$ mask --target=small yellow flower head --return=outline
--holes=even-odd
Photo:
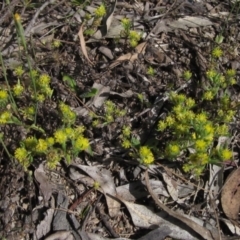
[[[228,69],[226,72],[226,76],[230,78],[237,76],[236,75],[236,70],[234,69]]]
[[[178,124],[176,127],[176,131],[179,133],[183,133],[188,131],[188,126],[182,124]]]
[[[214,133],[214,128],[211,123],[207,123],[204,127],[205,133],[208,134]]]
[[[101,4],[95,11],[95,17],[99,18],[103,17],[106,13],[106,9],[104,4]]]
[[[133,30],[132,29],[129,33],[129,38],[130,40],[134,40],[138,42],[141,38],[140,34],[137,32]]]
[[[159,121],[158,124],[158,131],[164,131],[167,127],[167,123],[164,121]]]
[[[81,135],[86,129],[85,126],[81,125],[82,126],[77,126],[79,127],[75,128],[75,131],[77,135]]]
[[[126,18],[122,18],[121,20],[122,26],[123,26],[125,30],[127,30],[131,27],[131,23],[130,19]]]
[[[73,129],[69,127],[65,128],[64,130],[69,140],[70,139],[71,139],[75,137],[75,133],[74,129]]]
[[[1,113],[0,118],[0,124],[6,124],[10,122],[11,120],[12,115],[9,111],[5,111]]]
[[[100,188],[100,183],[96,181],[93,183],[93,187],[96,191],[97,190]]]
[[[58,40],[54,40],[52,44],[54,46],[52,47],[59,48],[61,44],[61,41]]]
[[[171,126],[175,123],[175,119],[171,116],[167,116],[165,120],[165,121],[167,125],[167,126]]]
[[[53,137],[50,137],[46,139],[46,140],[48,147],[50,147],[54,145],[55,141]]]
[[[89,140],[86,138],[82,136],[79,136],[76,140],[74,144],[74,146],[73,146],[75,151],[83,151],[88,149],[90,145]]]
[[[223,117],[225,113],[224,112],[222,109],[219,109],[217,112],[217,113],[219,117]]]
[[[207,71],[206,74],[206,75],[208,79],[212,79],[217,76],[218,73],[213,69],[211,69]]]
[[[44,94],[37,94],[36,99],[39,103],[43,103],[45,101],[45,97]]]
[[[191,107],[195,106],[195,100],[191,98],[187,98],[185,102],[185,105],[189,108],[193,108]]]
[[[183,107],[179,104],[175,106],[174,105],[173,112],[177,115],[183,112]]]
[[[123,139],[122,144],[121,144],[123,148],[126,148],[127,149],[131,147],[131,142],[127,139]]]
[[[108,114],[105,116],[105,119],[108,124],[109,123],[113,122],[114,120],[113,116]]]
[[[221,158],[223,161],[227,161],[231,159],[233,154],[231,153],[233,152],[228,149],[220,149],[219,152],[219,154]]]
[[[21,163],[26,162],[28,162],[28,152],[25,148],[21,147],[19,148],[17,148],[14,153],[15,158]]]
[[[155,74],[155,72],[154,67],[153,69],[150,65],[147,70],[147,74],[151,76],[154,76]]]
[[[40,74],[39,81],[41,86],[46,86],[47,85],[48,86],[50,82],[51,79],[49,75],[47,74],[42,74],[41,76]]]
[[[24,87],[21,85],[19,81],[18,82],[17,84],[13,86],[13,91],[14,95],[18,97],[18,96],[22,95],[23,91],[24,91]]]
[[[17,13],[15,13],[14,16],[14,18],[16,22],[20,22],[21,20],[21,16]]]
[[[231,78],[228,80],[229,84],[230,85],[235,85],[237,82],[235,78]]]
[[[149,148],[150,147],[144,146],[142,146],[141,148],[140,146],[139,153],[142,165],[143,164],[148,165],[153,163],[154,162],[154,158],[153,154]]]
[[[222,56],[223,54],[223,52],[220,47],[215,47],[212,51],[212,55],[214,58],[218,58]]]
[[[71,110],[69,106],[62,102],[62,103],[59,104],[59,107],[61,111],[63,116],[62,121],[66,123],[73,124],[75,123],[76,118],[76,114],[75,112]]]
[[[23,75],[24,71],[22,66],[17,66],[19,67],[16,67],[14,71],[14,75],[18,76],[16,77],[21,77]]]
[[[218,134],[220,136],[227,136],[229,133],[229,127],[225,124],[223,124],[219,126],[216,128],[216,134]]]
[[[97,119],[93,121],[92,124],[93,127],[98,127],[100,125],[100,121]]]
[[[207,143],[202,139],[199,139],[195,141],[195,148],[196,150],[202,152],[200,151],[205,151],[207,147]]]
[[[105,105],[105,111],[109,114],[114,112],[116,107],[114,103],[112,101],[108,100],[107,100],[104,105]]]
[[[190,110],[189,110],[187,111],[186,111],[185,115],[186,121],[191,121],[196,118],[196,116],[194,112]]]
[[[62,144],[65,144],[67,140],[67,136],[64,130],[61,129],[57,130],[54,134],[55,142]]]
[[[135,47],[138,45],[138,41],[137,41],[134,39],[130,39],[129,42],[130,46],[134,48]]]
[[[205,93],[204,91],[203,98],[203,99],[209,101],[213,100],[214,96],[213,92],[211,91],[206,91]]]
[[[202,123],[206,123],[207,121],[207,117],[206,113],[202,112],[202,113],[196,115],[196,118],[197,122]]]
[[[180,153],[180,148],[178,144],[169,144],[166,149],[166,154],[167,152],[168,157],[172,158],[177,157]]]
[[[0,90],[0,105],[3,105],[7,103],[8,101],[8,92],[5,90]]]
[[[37,144],[36,147],[36,151],[40,153],[46,153],[47,149],[48,149],[48,145],[47,141],[43,139],[39,139]]]
[[[116,116],[118,117],[122,117],[126,115],[126,110],[124,109],[121,110],[117,108],[115,111]]]
[[[27,148],[25,149],[31,150],[35,150],[37,143],[37,139],[35,137],[31,136],[32,137],[27,137],[23,142],[25,147]]]
[[[183,76],[184,80],[186,80],[186,81],[190,79],[191,79],[192,75],[193,74],[189,71],[184,71]]]
[[[129,126],[124,125],[122,129],[122,132],[125,137],[130,137],[131,133],[131,127]]]

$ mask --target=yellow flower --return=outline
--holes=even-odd
[[[68,138],[68,139],[72,139],[75,135],[74,129],[73,129],[69,127],[68,127],[64,129],[65,132]]]
[[[34,150],[37,144],[37,139],[35,137],[31,136],[29,137],[28,137],[23,141],[24,145],[26,148],[26,149],[30,150]]]
[[[130,40],[134,40],[138,42],[139,41],[141,37],[139,33],[133,30],[132,29],[129,33],[129,36]]]
[[[19,67],[16,67],[14,71],[14,75],[18,76],[16,77],[21,77],[23,75],[24,71],[22,66],[17,66]]]
[[[50,137],[46,139],[46,140],[48,147],[54,146],[52,145],[56,142],[55,141],[53,137]]]
[[[122,18],[121,21],[122,24],[125,30],[127,30],[131,27],[131,23],[130,19],[126,18]]]
[[[154,158],[153,154],[150,149],[146,146],[142,146],[141,148],[140,146],[139,153],[141,160],[141,162],[146,165],[148,165],[154,162]]]
[[[125,137],[129,137],[131,134],[131,127],[124,125],[122,129],[122,132]]]
[[[95,11],[95,15],[98,19],[99,18],[103,17],[106,13],[106,9],[104,5],[105,4],[101,4]]]
[[[121,144],[123,148],[127,148],[126,149],[131,147],[131,142],[129,140],[125,139],[121,142],[123,143]]]
[[[212,51],[212,55],[214,58],[218,58],[222,56],[223,54],[223,52],[220,47],[215,47]]]
[[[45,153],[47,151],[48,147],[48,142],[47,144],[46,140],[42,139],[39,139],[37,144],[36,147],[36,151],[41,153]]]
[[[21,21],[21,16],[17,13],[14,14],[14,18],[17,22]]]
[[[166,154],[167,152],[168,157],[173,158],[179,155],[180,151],[180,148],[178,144],[169,144],[166,149]]]
[[[204,140],[200,139],[199,139],[195,141],[195,147],[197,151],[202,151],[206,150],[207,144]]]
[[[220,155],[223,161],[226,161],[231,159],[232,157],[232,151],[231,151],[228,149],[221,149],[220,151]]]
[[[213,69],[211,69],[207,71],[206,74],[207,78],[210,79],[214,78],[218,73]]]
[[[57,40],[54,40],[52,44],[55,48],[59,48],[61,44],[61,41]]]
[[[82,126],[79,126],[73,130],[75,130],[76,135],[80,135],[86,130],[85,126],[81,125]]]
[[[165,121],[168,126],[172,126],[175,122],[175,119],[171,116],[167,116],[165,120]]]
[[[204,91],[203,99],[210,101],[211,100],[214,98],[214,95],[212,91],[206,91],[205,93]]]
[[[236,70],[234,69],[228,69],[226,72],[226,76],[232,78],[230,77],[234,77],[236,74]]]
[[[0,90],[0,102],[2,103],[7,102],[8,98],[8,92],[5,90]]]
[[[4,111],[0,116],[0,124],[5,124],[10,122],[12,114],[8,111]]]
[[[21,148],[17,148],[14,153],[15,158],[22,164],[25,163],[25,166],[28,162],[28,151],[23,147],[19,147]]]
[[[159,121],[158,124],[158,131],[164,131],[167,127],[167,123],[163,121]]]
[[[41,76],[40,74],[39,80],[40,84],[45,86],[49,84],[51,79],[49,75],[47,74],[42,74]]]
[[[58,130],[54,133],[54,137],[56,142],[61,144],[65,144],[67,140],[67,136],[64,130],[60,129]]]
[[[24,89],[24,88],[20,83],[19,81],[15,86],[14,84],[13,91],[13,92],[15,96],[19,96],[23,93]]]
[[[187,98],[185,103],[188,108],[192,108],[195,104],[195,100],[191,98]]]
[[[192,73],[189,71],[184,71],[183,76],[184,79],[187,80],[188,80],[192,77]]]
[[[90,144],[88,139],[82,136],[79,136],[76,140],[74,144],[74,150],[77,151],[83,151],[89,148]]]

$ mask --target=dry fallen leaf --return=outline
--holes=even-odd
[[[41,192],[42,192],[44,199],[45,205],[47,205],[50,198],[52,194],[53,187],[48,180],[48,177],[47,177],[45,172],[43,168],[43,165],[41,164],[38,169],[35,170],[34,175],[36,179],[40,185],[39,187]]]
[[[124,61],[128,61],[132,62],[136,60],[137,59],[139,54],[142,53],[144,54],[147,43],[145,42],[144,42],[140,44],[135,48],[136,53],[133,54],[129,53],[123,55],[118,58],[111,64],[110,64],[109,68],[111,69],[117,66],[123,62]]]
[[[145,172],[145,179],[147,187],[148,190],[151,196],[154,200],[156,204],[171,216],[183,222],[184,223],[201,236],[205,239],[209,240],[218,239],[219,237],[217,230],[213,230],[211,231],[198,224],[194,221],[188,218],[185,214],[181,214],[172,210],[162,203],[155,194],[152,190],[149,182],[148,171],[147,169]]]
[[[101,166],[88,166],[82,165],[72,164],[73,167],[81,169],[83,171],[93,179],[94,179],[94,181],[99,183],[104,195],[105,195],[107,204],[108,206],[109,214],[112,218],[118,215],[120,210],[120,203],[114,199],[112,198],[116,196],[116,188],[110,171],[106,169],[105,169]]]
[[[227,217],[231,220],[237,220],[238,218],[239,211],[240,207],[240,200],[239,202],[240,196],[240,168],[239,168],[233,172],[227,179],[223,187],[221,197],[221,201],[223,210]]]
[[[85,40],[83,34],[83,28],[84,24],[82,22],[82,26],[81,24],[78,34],[80,41],[81,48],[83,53],[87,60],[91,65],[93,65],[93,61],[92,63],[88,56],[88,54],[86,48]]]
[[[131,216],[133,222],[136,227],[151,229],[154,229],[159,226],[163,227],[167,227],[170,230],[168,236],[169,236],[176,239],[189,239],[193,240],[198,238],[191,233],[187,231],[183,224],[176,225],[172,224],[173,219],[170,216],[170,218],[165,214],[158,214],[153,212],[152,209],[143,205],[133,203],[126,201],[120,197],[118,195],[117,197],[118,199],[124,203],[124,204],[127,208]],[[165,219],[169,219],[169,221],[167,220]]]

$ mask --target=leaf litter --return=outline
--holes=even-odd
[[[107,132],[115,133],[118,122],[100,130],[94,144],[102,144],[101,150],[97,157],[85,157],[72,159],[72,164],[66,166],[59,164],[55,174],[50,174],[43,164],[34,167],[32,176],[36,184],[29,184],[30,180],[18,171],[5,168],[7,162],[2,160],[0,168],[2,174],[1,185],[1,223],[0,234],[8,239],[18,239],[19,235],[29,239],[35,234],[35,239],[110,239],[114,235],[122,236],[113,239],[163,239],[170,237],[177,239],[216,239],[224,239],[227,234],[226,227],[234,234],[239,236],[239,171],[234,169],[235,165],[226,162],[227,169],[222,166],[209,166],[209,176],[198,181],[174,169],[173,163],[166,162],[170,170],[157,165],[149,167],[150,176],[135,162],[128,162],[126,152],[116,147],[117,138]],[[134,134],[139,138],[139,133],[151,129],[167,103],[166,86],[171,85],[180,91],[188,86],[181,81],[178,73],[192,65],[194,69],[206,70],[206,54],[200,51],[192,52],[200,49],[202,45],[206,48],[213,40],[220,20],[228,17],[229,21],[234,21],[234,16],[222,6],[222,10],[218,11],[214,3],[181,1],[172,1],[170,5],[164,1],[157,3],[153,1],[128,3],[112,0],[107,9],[107,14],[93,38],[85,39],[83,21],[73,22],[72,30],[63,19],[67,17],[60,7],[68,8],[67,14],[74,14],[72,21],[77,17],[76,8],[69,3],[50,1],[41,8],[37,9],[31,13],[26,10],[27,34],[32,33],[32,46],[37,53],[34,60],[41,71],[47,71],[57,79],[54,90],[57,92],[61,88],[60,71],[69,73],[73,92],[75,88],[81,89],[77,97],[84,98],[82,102],[73,102],[71,94],[67,91],[55,96],[70,103],[80,118],[87,122],[86,117],[89,111],[101,111],[107,99],[112,99],[134,114],[123,120],[134,125]],[[143,41],[134,49],[117,46],[113,41],[118,38],[121,45],[124,41],[120,36],[123,29],[120,20],[127,15],[133,20],[134,29],[142,32]],[[1,34],[1,52],[4,57],[9,55],[5,66],[22,64],[15,54],[18,50],[16,42],[10,43],[12,36]],[[49,45],[38,44],[42,41],[51,41],[56,37],[69,46],[61,48],[56,62],[49,58]],[[149,106],[145,112],[133,98],[142,91],[148,99],[144,104]],[[94,12],[99,3],[93,0],[94,5],[82,9],[78,16],[81,21],[87,12]],[[158,69],[156,77],[145,76],[146,70],[150,63]],[[7,22],[4,32],[14,36],[12,22]],[[94,136],[94,131],[89,124],[88,134]],[[22,226],[22,232],[12,231],[17,226]],[[100,186],[99,190],[92,190],[97,181]],[[99,216],[109,216],[105,222]],[[234,172],[227,178],[226,177],[229,170]],[[101,210],[102,215],[96,211],[97,207]],[[41,59],[49,60],[46,65]],[[57,127],[50,124],[48,129]],[[229,57],[229,65],[233,56]],[[112,157],[112,161],[104,161]],[[219,222],[226,225],[220,227]],[[9,134],[9,140],[14,138]],[[54,54],[58,51],[51,49]],[[52,27],[56,27],[53,34]],[[18,216],[24,216],[20,220]],[[188,47],[192,44],[194,48]]]

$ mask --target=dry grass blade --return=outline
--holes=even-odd
[[[218,239],[218,234],[214,232],[215,233],[212,233],[207,229],[199,225],[195,222],[191,220],[182,214],[175,212],[170,209],[162,203],[160,201],[158,198],[153,192],[149,183],[148,169],[145,172],[145,179],[147,188],[151,196],[154,200],[157,205],[165,211],[171,216],[183,222],[188,226],[191,227],[191,228],[205,239],[209,240]]]
[[[94,65],[89,58],[88,55],[86,48],[85,40],[83,35],[83,31],[84,23],[82,23],[82,25],[80,27],[78,34],[80,41],[81,48],[83,53],[87,60],[91,65]]]

